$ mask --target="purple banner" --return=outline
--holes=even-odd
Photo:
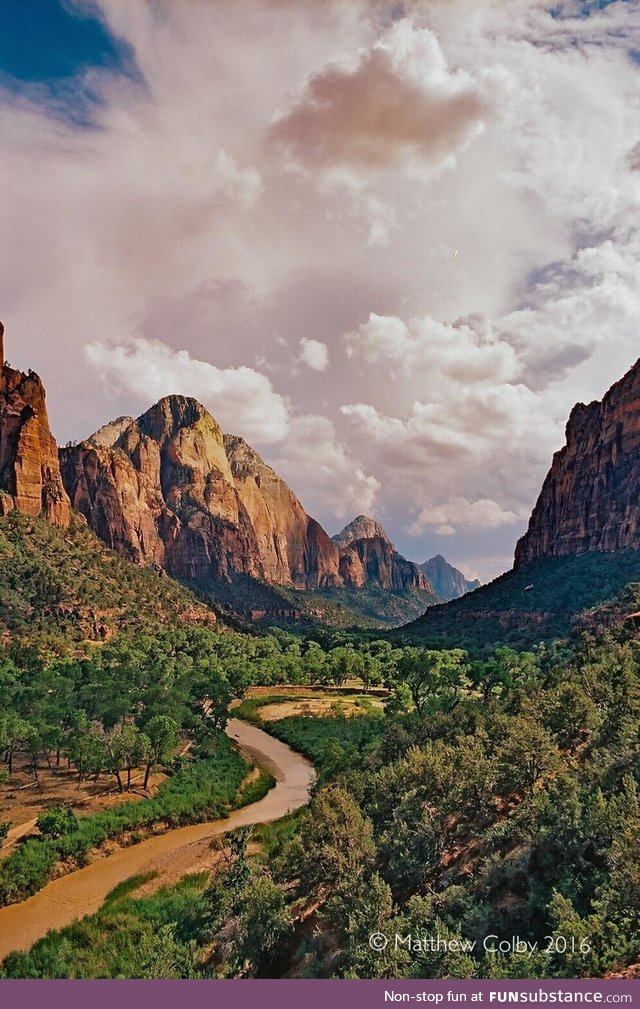
[[[81,1009],[112,1009],[117,994],[118,1009],[145,1004],[153,1005],[154,1009],[175,1009],[179,1005],[188,1005],[189,1009],[208,1008],[217,1004],[234,1009],[261,1009],[262,1005],[310,1009],[365,1009],[376,1009],[402,1003],[440,1006],[480,1004],[487,1007],[511,1004],[554,1006],[558,1004],[587,1005],[620,1005],[640,1009],[640,980],[606,980],[344,980],[226,980],[67,981],[0,981],[0,1006],[27,1008],[44,1003],[48,1009]]]

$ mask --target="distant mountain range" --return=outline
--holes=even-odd
[[[446,561],[442,555],[438,554],[425,562],[420,566],[432,585],[435,592],[442,600],[447,601],[459,598],[469,592],[473,591],[482,584],[478,579],[471,581],[465,578],[462,572]]]

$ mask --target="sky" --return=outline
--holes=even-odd
[[[4,0],[0,7],[0,206],[3,224],[0,270],[0,315],[6,324],[6,356],[15,367],[36,369],[46,383],[51,426],[60,443],[80,439],[117,415],[137,415],[165,394],[193,395],[206,405],[226,431],[244,436],[272,465],[331,534],[360,512],[381,520],[400,551],[418,563],[438,552],[484,581],[508,569],[573,404],[599,398],[640,356],[639,214],[640,164],[640,0],[181,0]]]

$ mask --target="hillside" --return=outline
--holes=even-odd
[[[434,644],[479,646],[503,642],[526,646],[536,642],[568,637],[574,629],[590,627],[599,620],[592,610],[606,606],[610,617],[628,615],[623,589],[640,578],[640,506],[637,495],[640,484],[640,360],[606,394],[600,402],[574,406],[566,427],[566,445],[554,456],[525,534],[516,545],[514,569],[469,595],[440,607],[433,607],[406,628],[407,633]],[[617,598],[620,606],[610,607]]]
[[[522,647],[566,637],[586,629],[595,629],[602,623],[618,623],[636,609],[635,594],[628,586],[640,581],[640,550],[621,550],[608,554],[593,552],[574,557],[543,558],[509,572],[457,600],[432,608],[424,615],[402,629],[403,633],[431,646],[457,646],[471,648],[502,644]],[[602,606],[607,608],[606,621],[600,611]]]
[[[73,515],[69,529],[54,527],[41,517],[30,517],[15,512],[0,521],[0,636],[5,638],[50,634],[62,636],[67,644],[90,640],[107,640],[119,631],[146,632],[186,622],[205,625],[216,624],[216,615],[185,588],[155,570],[143,569],[129,563],[107,548]]]

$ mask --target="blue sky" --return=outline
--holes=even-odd
[[[11,93],[24,96],[44,107],[52,114],[82,125],[90,125],[95,106],[101,102],[100,91],[85,80],[86,70],[93,69],[136,77],[136,71],[131,46],[111,34],[94,5],[85,3],[81,6],[59,0],[2,0],[0,7],[0,84]]]

